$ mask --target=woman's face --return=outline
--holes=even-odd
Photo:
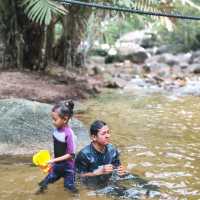
[[[94,136],[93,141],[94,141],[99,144],[99,145],[104,146],[108,144],[109,144],[110,140],[110,131],[108,127],[109,126],[104,126],[100,129],[99,130],[96,136]]]
[[[53,125],[57,128],[62,128],[66,123],[67,119],[65,118],[60,117],[58,113],[57,112],[53,112],[51,113],[52,121]]]

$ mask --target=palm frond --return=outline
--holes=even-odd
[[[51,0],[23,0],[22,6],[25,7],[24,12],[27,14],[28,18],[37,23],[49,25],[52,19],[52,14],[60,14],[64,15],[68,12],[67,11],[63,6],[58,3]]]
[[[200,6],[196,4],[190,0],[181,0],[182,5],[183,4],[187,4],[191,7],[196,9],[200,11]]]

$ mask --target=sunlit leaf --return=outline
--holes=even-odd
[[[29,19],[38,23],[43,24],[49,25],[52,19],[52,13],[65,15],[67,12],[65,8],[60,4],[56,2],[49,0],[24,0],[22,4],[25,8],[24,11],[27,15]]]

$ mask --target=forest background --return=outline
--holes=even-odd
[[[117,40],[126,33],[138,30],[150,30],[153,40],[153,46],[159,46],[166,45],[171,53],[176,54],[182,52],[197,51],[200,47],[200,21],[182,20],[174,18],[156,17],[104,10],[88,8],[88,7],[75,6],[71,4],[62,4],[61,1],[45,0],[0,0],[0,59],[2,70],[13,69],[21,71],[26,70],[37,71],[41,74],[48,71],[49,66],[63,67],[64,70],[74,72],[73,76],[78,77],[82,72],[86,71],[88,61],[92,55],[100,55],[105,53],[102,46],[106,44],[108,49],[115,47]],[[129,0],[118,1],[114,0],[102,4],[129,8],[136,8],[140,10],[198,16],[200,10],[200,6],[198,0]],[[103,3],[99,1],[92,2],[101,4]]]

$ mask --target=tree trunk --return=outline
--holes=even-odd
[[[16,67],[20,69],[25,68],[38,69],[42,66],[43,68],[42,59],[42,50],[44,38],[44,27],[38,25],[30,21],[25,15],[22,9],[18,4],[17,1],[10,0],[8,4],[9,6],[8,10],[3,21],[4,25],[3,40],[5,48],[4,52],[3,61],[3,65],[6,67]]]
[[[52,23],[47,27],[47,31],[46,34],[47,32],[46,39],[46,56],[48,61],[51,62],[53,61],[53,51],[54,35],[54,31],[55,25],[56,24]]]
[[[48,62],[52,57],[52,45],[54,41],[53,38],[54,27],[55,23],[51,25],[45,31],[45,27],[35,23],[31,22],[25,15],[22,8],[13,0],[9,0],[9,6],[8,10],[9,14],[5,23],[8,29],[6,29],[5,34],[5,48],[4,55],[5,65],[15,66],[19,68],[29,68],[33,70],[43,70],[47,66]],[[68,14],[62,18],[63,28],[63,34],[60,45],[58,45],[58,53],[59,57],[57,58],[62,65],[69,69],[81,69],[78,67],[84,66],[84,53],[80,51],[79,46],[84,35],[86,27],[86,23],[88,20],[91,13],[91,9],[79,8],[81,7],[68,6]]]
[[[64,31],[62,39],[62,45],[60,51],[63,55],[64,56],[60,56],[63,58],[62,63],[67,69],[70,69],[75,70],[83,66],[84,66],[85,62],[84,53],[79,50],[78,48],[84,35],[84,34],[86,27],[86,22],[89,18],[91,11],[90,9],[85,9],[78,7],[69,7],[68,10],[68,15],[64,16],[63,21],[63,27]]]
[[[44,27],[42,27],[37,24],[29,23],[29,25],[25,28],[24,33],[24,44],[25,42],[24,49],[24,59],[23,57],[24,63],[24,67],[27,67],[34,70],[38,70],[41,68],[43,68],[42,57],[42,51],[44,36]]]
[[[8,2],[6,2],[10,5],[9,12],[7,12],[5,11],[2,24],[3,22],[4,27],[2,35],[3,35],[4,50],[3,55],[3,66],[4,68],[8,67],[12,67],[17,65],[17,62],[20,62],[20,58],[19,60],[17,53],[19,53],[20,49],[17,49],[16,36],[20,34],[19,33],[17,23],[17,17],[16,2],[11,0]],[[18,63],[20,64],[22,63]]]

